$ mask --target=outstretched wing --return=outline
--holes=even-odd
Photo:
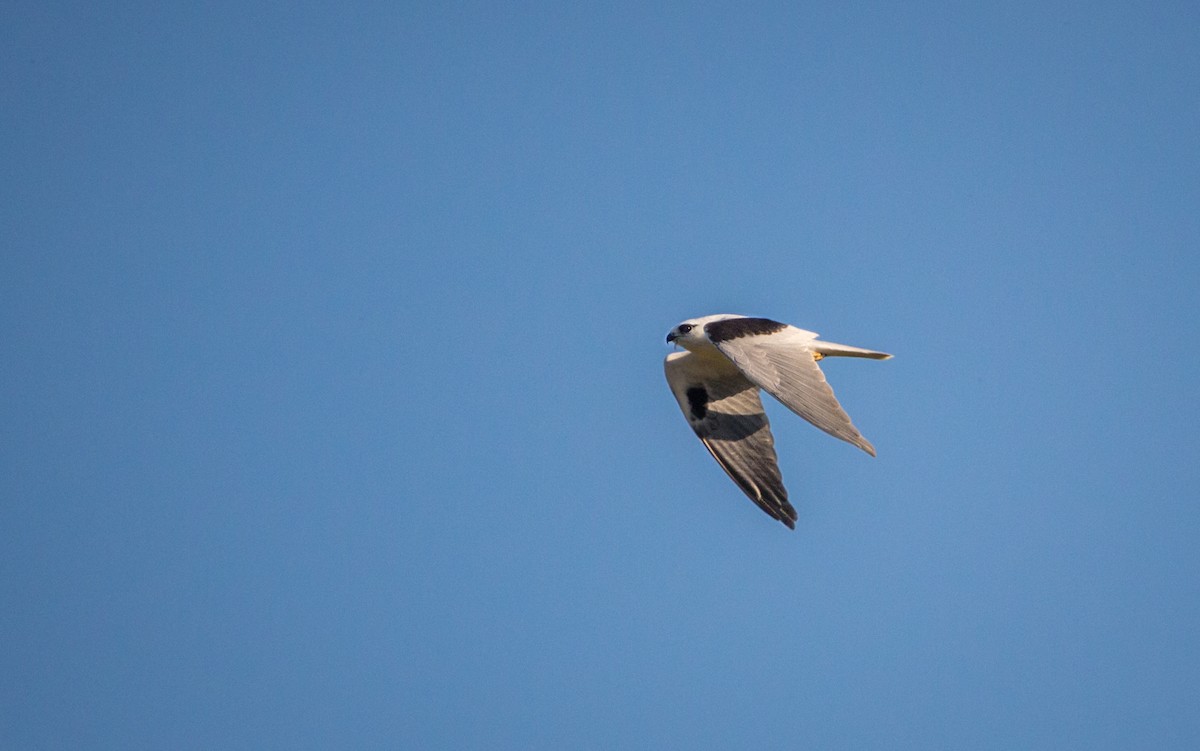
[[[850,443],[875,456],[875,450],[853,425],[850,418],[838,402],[817,363],[817,334],[785,324],[761,318],[736,318],[706,323],[705,331],[712,342],[755,385],[767,391],[798,415],[827,433]]]
[[[716,357],[703,357],[687,352],[676,352],[666,357],[665,368],[668,383],[690,425],[717,462],[750,499],[769,515],[793,529],[798,515],[788,499],[777,462],[773,436],[756,387],[732,364]]]

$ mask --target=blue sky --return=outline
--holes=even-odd
[[[209,7],[17,3],[2,10],[0,390],[0,744],[7,748],[978,748],[1186,748],[1200,743],[1200,596],[1197,341],[1200,231],[1200,16],[1193,3],[613,4],[218,4]],[[874,460],[769,404],[784,474],[800,517],[794,533],[760,513],[715,466],[682,419],[661,375],[665,333],[682,319],[723,311],[773,317],[897,358],[823,363],[843,404],[880,453]]]

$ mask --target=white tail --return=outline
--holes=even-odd
[[[837,356],[866,358],[882,360],[892,358],[891,354],[835,343],[816,340],[811,343],[812,350],[824,356]]]

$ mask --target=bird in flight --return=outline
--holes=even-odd
[[[769,319],[725,314],[689,319],[672,328],[665,339],[685,350],[669,353],[664,362],[667,381],[686,419],[712,456],[744,493],[766,513],[794,530],[797,515],[782,481],[769,423],[758,390],[763,389],[814,426],[875,456],[875,448],[860,434],[838,402],[817,363],[827,355],[888,360],[890,354],[818,340],[818,334]]]

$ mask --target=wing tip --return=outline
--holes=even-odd
[[[872,457],[876,457],[876,450],[872,443],[859,433],[851,425],[851,430],[853,430],[853,435],[849,436],[831,432],[832,435],[843,440],[860,449]]]
[[[787,499],[780,499],[779,505],[768,510],[764,505],[764,510],[767,510],[768,514],[792,530],[794,530],[796,522],[798,516],[795,508]]]

